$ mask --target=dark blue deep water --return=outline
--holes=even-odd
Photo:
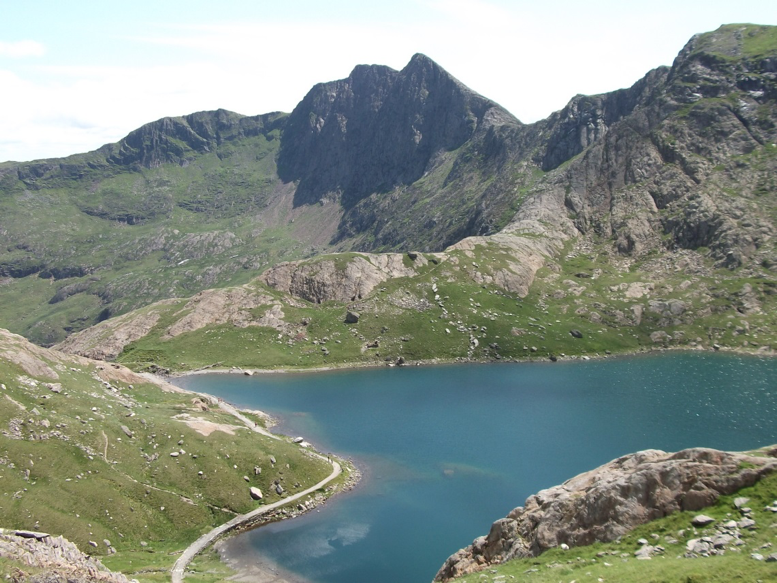
[[[361,485],[352,493],[334,498],[319,512],[243,534],[229,543],[231,553],[285,571],[302,580],[320,583],[429,583],[447,556],[489,531],[490,524],[538,491],[627,453],[650,448],[672,451],[697,445],[737,451],[777,443],[777,360],[719,354],[673,353],[598,361],[396,368],[253,376],[201,375],[178,379],[179,386],[212,394],[240,406],[262,409],[282,419],[278,432],[303,436],[320,450],[353,458],[365,474]]]

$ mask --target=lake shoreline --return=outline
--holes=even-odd
[[[177,371],[164,375],[154,375],[164,379],[174,379],[197,375],[212,374],[242,375],[249,376],[271,374],[300,374],[333,372],[362,369],[380,369],[390,367],[400,368],[419,367],[427,367],[462,364],[484,365],[493,364],[510,364],[556,362],[574,362],[626,358],[671,352],[726,354],[767,358],[777,358],[777,351],[745,350],[741,348],[721,347],[717,349],[710,347],[651,347],[646,349],[608,354],[588,355],[584,354],[568,355],[562,354],[556,355],[554,360],[548,356],[538,357],[494,359],[485,359],[481,360],[464,358],[448,359],[424,359],[416,361],[408,360],[402,364],[390,363],[369,363],[359,362],[335,364],[327,366],[304,368],[291,367],[274,369],[235,367],[226,368],[206,367],[190,371]]]
[[[255,383],[265,389],[254,391],[252,379],[239,380],[233,368],[231,377],[191,377],[191,387],[210,387],[226,401],[236,401],[249,408],[263,409],[321,415],[315,422],[287,425],[287,416],[281,412],[279,432],[303,435],[333,451],[360,452],[371,436],[384,456],[387,436],[402,427],[400,443],[406,450],[429,444],[446,444],[440,459],[413,455],[407,459],[390,455],[390,464],[376,466],[380,492],[362,491],[363,496],[344,497],[302,520],[297,526],[276,526],[253,538],[258,554],[229,538],[227,562],[231,569],[245,565],[235,580],[275,583],[305,583],[299,576],[319,579],[297,560],[305,551],[289,551],[297,544],[342,554],[345,566],[355,547],[341,544],[352,524],[368,524],[380,517],[360,553],[370,558],[370,549],[400,549],[408,564],[431,573],[422,556],[407,552],[422,546],[379,540],[385,525],[395,522],[404,528],[437,506],[461,507],[474,497],[500,501],[487,514],[491,521],[528,495],[626,452],[655,448],[670,451],[701,445],[732,451],[752,448],[742,429],[769,434],[772,443],[772,423],[761,414],[741,414],[743,407],[761,398],[766,375],[756,385],[747,373],[747,392],[739,394],[729,386],[742,378],[748,364],[773,371],[774,359],[739,351],[687,350],[672,349],[608,355],[582,366],[582,358],[559,358],[558,367],[547,359],[534,359],[529,367],[466,367],[474,362],[445,362],[423,363],[449,366],[407,367],[405,371],[391,371],[384,366],[347,375],[295,375],[290,378],[257,376]],[[473,445],[485,429],[501,443],[517,443],[509,472],[500,456]],[[699,371],[726,369],[720,395],[729,399],[711,410],[709,403],[718,398],[705,384],[696,387]],[[556,475],[554,467],[534,463],[531,452],[550,443],[544,459],[574,460],[574,471]],[[440,380],[449,417],[436,413],[431,418],[419,412],[422,405],[438,402],[429,381],[432,377]],[[482,534],[481,518],[475,511],[455,517],[455,527]],[[547,442],[545,436],[558,434],[557,429],[568,429],[578,436],[584,428],[590,444],[564,438],[563,443]],[[347,409],[348,415],[330,426],[346,429],[318,434],[314,426]],[[543,407],[552,405],[554,430],[542,424],[531,430]],[[469,396],[481,404],[485,396],[504,404],[495,410],[469,407]],[[465,473],[469,463],[474,470],[496,469],[503,478],[485,483],[482,472]],[[350,436],[353,431],[364,431],[356,449],[336,437]],[[609,448],[606,459],[585,453],[600,442]],[[354,461],[369,463],[363,479],[371,482],[372,460],[357,453]],[[381,382],[391,386],[380,392],[369,375],[381,371]],[[347,418],[373,419],[362,414],[375,411],[375,419],[346,426]],[[711,426],[726,442],[720,444],[705,437]],[[444,469],[454,462],[467,467],[448,476]],[[658,396],[650,387],[661,380],[668,387]],[[333,386],[343,402],[334,401],[323,389]],[[652,361],[667,356],[670,367],[657,368]],[[655,434],[658,425],[673,428],[672,435]],[[294,561],[286,563],[274,549],[294,555]],[[455,541],[446,545],[447,555],[463,545]],[[468,386],[451,390],[453,380],[464,380]],[[438,491],[437,480],[442,471],[447,486]],[[326,372],[347,372],[347,367],[328,367]],[[625,435],[616,439],[610,434],[619,426]],[[295,394],[297,381],[311,387]],[[405,405],[394,410],[387,407],[396,400]],[[271,395],[293,394],[284,402]],[[425,493],[422,504],[409,496]],[[373,496],[379,510],[369,514]],[[255,400],[242,401],[242,395],[256,394]],[[730,433],[739,439],[737,446],[726,435]],[[605,368],[612,381],[602,382]],[[448,513],[443,520],[425,522],[447,524]],[[639,422],[628,412],[639,411]],[[428,497],[433,484],[435,500]],[[401,566],[398,573],[415,568]],[[580,464],[590,456],[591,465]],[[478,531],[468,523],[478,522]]]

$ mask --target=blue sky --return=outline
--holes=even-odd
[[[655,66],[668,65],[691,36],[734,21],[777,25],[777,1],[750,0],[746,2],[683,0],[620,1],[397,0],[390,3],[368,3],[349,0],[268,2],[264,1],[136,0],[130,3],[71,0],[0,0],[0,160],[28,160],[84,152],[117,140],[141,125],[160,118],[222,107],[248,115],[292,110],[314,83],[346,77],[356,64],[377,63],[401,69],[416,51],[426,54],[471,88],[501,104],[524,122],[536,121],[563,107],[573,95],[599,93],[629,86]]]

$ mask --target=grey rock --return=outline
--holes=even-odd
[[[437,574],[436,581],[446,581],[511,559],[537,556],[545,550],[573,540],[577,545],[616,540],[635,526],[680,510],[685,510],[689,491],[704,492],[704,496],[690,500],[693,505],[711,493],[713,503],[717,496],[733,493],[758,481],[761,477],[777,470],[777,459],[698,448],[672,454],[654,450],[647,450],[619,458],[596,469],[572,478],[562,485],[544,490],[528,498],[525,504],[494,523],[487,537],[482,537],[450,557]],[[687,548],[690,553],[701,554],[714,552],[713,543],[695,539]]]
[[[257,500],[261,500],[263,497],[261,490],[257,487],[250,487],[249,489],[249,493],[252,499]]]
[[[644,560],[651,559],[654,553],[654,547],[650,545],[646,544],[641,546],[638,550],[634,552],[634,556],[638,559]]]
[[[358,323],[360,318],[360,314],[357,312],[352,311],[348,311],[346,314],[345,318],[345,322],[351,324]]]
[[[756,526],[756,522],[754,519],[745,517],[736,523],[739,529],[746,530],[753,530]]]
[[[706,515],[701,514],[694,517],[691,522],[693,526],[700,527],[707,526],[715,522],[715,519]]]
[[[712,543],[715,548],[722,548],[734,541],[734,536],[727,534],[721,534],[716,536],[712,538]]]

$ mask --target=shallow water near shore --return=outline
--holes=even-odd
[[[279,570],[277,581],[307,581],[317,583],[428,583],[448,556],[488,532],[490,525],[534,493],[625,454],[651,448],[671,451],[698,446],[741,451],[777,442],[777,360],[727,354],[671,353],[594,361],[417,367],[245,376],[212,374],[178,378],[175,382],[184,388],[216,395],[238,406],[261,409],[281,419],[275,432],[303,436],[320,450],[355,459],[365,477],[356,491],[333,499],[320,511],[242,534],[224,545],[226,554],[246,565],[260,563],[265,571]]]

